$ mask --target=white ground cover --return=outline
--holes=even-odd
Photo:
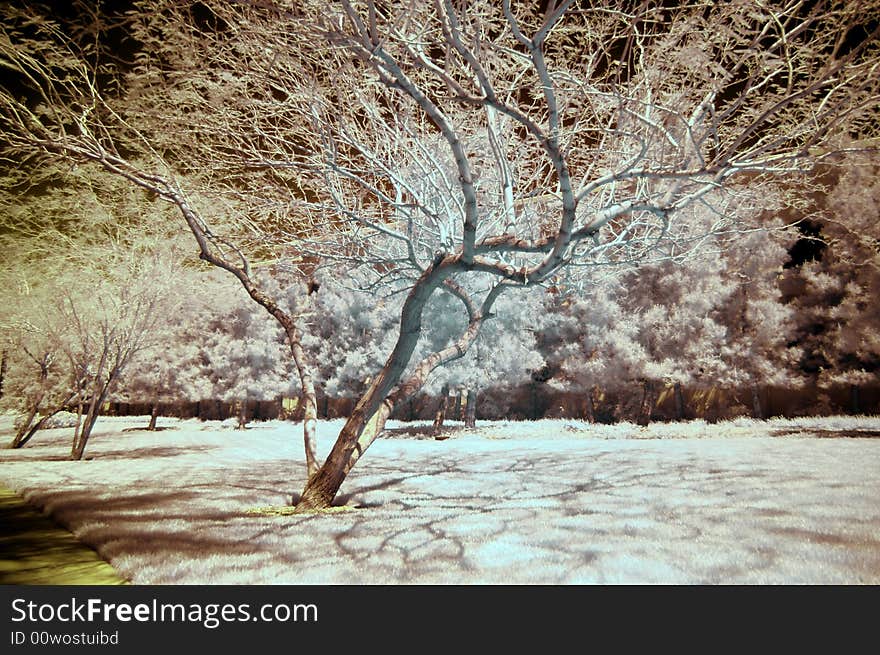
[[[676,424],[595,426],[574,421],[482,422],[477,430],[453,429],[442,442],[392,422],[390,434],[375,443],[350,475],[337,500],[345,511],[302,516],[253,514],[253,509],[285,505],[304,485],[301,426],[280,422],[254,424],[244,432],[218,422],[160,420],[161,432],[123,430],[147,423],[145,418],[101,418],[82,462],[69,462],[70,428],[41,431],[23,450],[0,449],[0,481],[44,509],[136,583],[142,584],[565,583],[784,583],[880,584],[880,417],[867,417]],[[328,452],[342,421],[319,424],[319,454]],[[11,419],[0,418],[0,441],[12,441]]]

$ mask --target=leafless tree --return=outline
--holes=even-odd
[[[196,66],[183,60],[218,52],[222,60],[199,59],[200,67],[214,72],[193,86],[189,114],[180,113],[180,101],[165,108],[142,84],[144,115],[152,120],[138,126],[138,111],[113,109],[88,65],[46,64],[9,28],[0,47],[3,63],[40,94],[40,103],[5,90],[0,101],[8,142],[13,150],[93,161],[176,205],[197,241],[203,259],[234,274],[256,300],[286,326],[291,345],[298,343],[296,320],[255,284],[243,249],[212,233],[183,184],[248,208],[247,227],[263,234],[279,254],[285,241],[297,254],[349,260],[375,273],[378,282],[406,290],[397,341],[386,362],[352,412],[325,462],[309,479],[297,507],[307,510],[329,506],[349,471],[376,436],[387,408],[438,364],[466,349],[500,292],[554,283],[580,269],[597,270],[685,256],[709,235],[732,231],[743,207],[775,179],[785,178],[789,186],[845,143],[877,147],[878,2],[694,2],[676,8],[653,2],[544,2],[538,7],[508,2],[434,0],[401,4],[343,1],[334,3],[202,2],[198,30],[171,3],[157,2],[143,24],[172,17],[166,32],[192,47],[165,68],[143,64],[141,79],[152,69],[154,87],[191,85]],[[421,332],[427,300],[441,288],[458,294],[471,319],[460,340],[406,372]],[[173,134],[189,134],[178,148],[161,134],[160,123]],[[481,302],[463,289],[481,290]]]

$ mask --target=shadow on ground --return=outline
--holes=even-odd
[[[128,583],[115,570],[92,550],[77,541],[72,534],[58,526],[47,517],[38,512],[10,490],[0,488],[0,584],[50,585],[119,585]]]

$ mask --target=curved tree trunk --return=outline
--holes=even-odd
[[[431,371],[441,365],[462,357],[478,335],[481,326],[491,307],[506,287],[499,285],[490,292],[478,311],[462,291],[454,292],[467,306],[470,319],[467,330],[454,344],[423,359],[410,377],[395,389],[392,384],[399,380],[411,356],[420,335],[422,312],[429,297],[438,286],[444,282],[454,267],[449,266],[445,268],[429,268],[421,277],[408,296],[401,314],[401,327],[397,343],[386,363],[355,407],[326,460],[316,475],[309,480],[295,509],[299,512],[329,507],[345,478],[369,446],[381,432],[395,405],[402,400],[410,397],[423,387]]]
[[[22,447],[34,432],[39,428],[40,422],[34,424],[34,420],[38,411],[38,406],[44,394],[40,393],[36,402],[32,404],[25,420],[17,431],[10,447],[14,449]]]
[[[28,412],[26,419],[17,432],[10,446],[12,448],[18,448],[24,445],[39,428],[34,426],[34,420],[39,410],[40,404],[45,396],[48,377],[48,355],[44,355],[41,360],[34,359],[40,365],[39,386],[36,397],[32,403]],[[39,426],[43,422],[38,422],[35,426]]]
[[[22,438],[12,444],[11,448],[19,448],[24,447],[35,434],[43,427],[50,417],[58,412],[53,413],[45,416],[33,425],[30,428]]]

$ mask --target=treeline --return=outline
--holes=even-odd
[[[476,419],[567,417],[607,422],[810,415],[877,412],[877,373],[880,368],[880,319],[875,299],[880,291],[875,222],[854,234],[852,215],[865,217],[880,197],[874,160],[860,159],[860,164],[825,178],[826,193],[810,200],[808,221],[792,216],[766,216],[763,229],[748,231],[684,260],[636,265],[585,287],[561,276],[541,290],[503,295],[466,355],[433,372],[422,391],[392,409],[394,419],[435,420],[444,386],[450,390],[449,415],[473,396]],[[81,414],[71,453],[79,455],[100,413],[170,414],[211,419],[239,416],[240,422],[291,415],[278,398],[300,399],[301,391],[282,328],[231,279],[187,264],[172,248],[164,257],[144,257],[128,246],[80,249],[76,254],[92,264],[92,273],[70,278],[62,274],[68,260],[56,261],[57,273],[22,260],[18,273],[29,282],[24,294],[11,292],[4,337],[0,406],[19,415],[14,445],[24,445],[56,413],[66,409]],[[263,284],[275,290],[289,312],[304,318],[302,344],[314,369],[318,418],[346,416],[391,349],[403,295],[371,290],[349,270],[317,261],[292,272],[266,267],[258,272]],[[413,361],[446,347],[465,328],[465,318],[455,311],[456,297],[437,293],[425,309],[430,317]]]
[[[502,388],[483,389],[475,394],[474,416],[478,420],[538,420],[544,418],[585,420],[600,423],[691,420],[700,419],[712,422],[744,416],[753,417],[752,389],[677,389],[673,386],[664,387],[655,396],[646,415],[640,399],[641,388],[634,388],[631,395],[605,394],[598,390],[585,394],[561,391],[539,382],[522,385],[514,389]],[[147,402],[108,402],[104,413],[109,416],[159,416],[189,419],[250,421],[285,420],[297,421],[302,419],[297,397],[278,397],[274,399],[227,402],[215,399],[207,400],[151,403]],[[770,387],[757,389],[765,418],[834,415],[838,414],[871,415],[880,414],[880,383],[866,385],[835,385],[824,390],[813,386],[796,389]],[[452,390],[444,404],[442,396],[418,395],[395,410],[391,419],[403,421],[433,421],[442,407],[444,420],[465,421],[469,396],[467,390]],[[355,404],[352,398],[333,398],[323,395],[318,398],[319,419],[329,420],[348,416]]]

